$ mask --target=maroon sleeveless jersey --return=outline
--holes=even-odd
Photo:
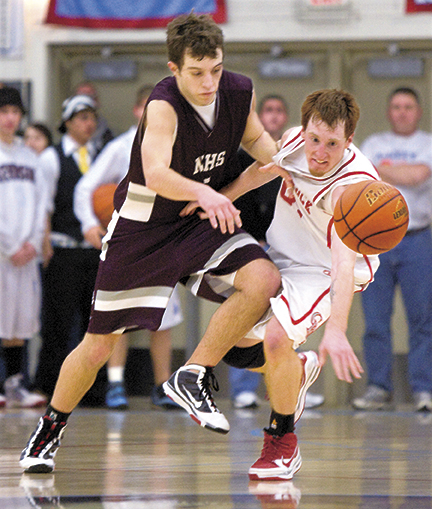
[[[171,104],[177,114],[178,124],[170,167],[187,178],[205,183],[217,191],[237,177],[238,171],[236,156],[245,128],[250,109],[252,97],[252,81],[244,76],[223,70],[216,99],[216,120],[213,129],[209,128],[195,110],[181,94],[173,77],[166,78],[156,85],[148,101],[163,100]],[[115,207],[119,212],[124,202],[130,182],[145,186],[141,155],[141,145],[144,133],[143,120],[139,127],[133,144],[129,172],[118,188],[115,198]],[[169,200],[156,195],[148,221],[170,221],[179,219],[179,213],[188,202]]]
[[[181,281],[193,294],[222,303],[234,290],[233,286],[218,277],[234,273],[249,262],[261,258],[269,259],[257,242],[247,233],[239,229],[233,234],[222,234],[220,229],[213,229],[208,220],[201,220],[196,214],[182,218],[179,214],[187,203],[163,198],[146,187],[141,158],[141,145],[144,133],[144,121],[142,120],[133,144],[129,172],[115,193],[115,212],[104,240],[88,332],[105,334],[133,329],[145,329],[156,330],[159,326],[169,298],[176,284]],[[252,101],[252,83],[247,77],[223,71],[216,100],[216,122],[211,130],[178,90],[175,78],[166,78],[156,86],[148,101],[164,100],[172,105],[177,115],[178,123],[171,164],[171,168],[186,177],[206,184],[218,191],[238,176],[236,153],[244,132]]]

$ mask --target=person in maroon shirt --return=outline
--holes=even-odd
[[[181,393],[182,405],[200,425],[222,433],[229,432],[229,424],[212,399],[210,385],[215,382],[212,369],[235,344],[239,342],[265,312],[280,286],[280,273],[255,239],[241,229],[240,211],[219,191],[238,175],[236,153],[240,144],[261,164],[270,163],[277,150],[275,142],[264,129],[255,110],[255,97],[251,79],[223,70],[223,37],[220,29],[209,16],[191,14],[177,18],[169,24],[167,32],[169,67],[173,75],[158,84],[150,97],[133,146],[129,172],[116,191],[114,215],[104,240],[88,330],[83,340],[64,362],[53,397],[21,456],[20,463],[24,471],[31,473],[51,472],[54,468],[54,458],[69,415],[92,384],[98,371],[108,359],[122,332],[135,329],[157,330],[175,284],[181,282],[193,293],[221,303],[191,358],[170,379],[168,396]],[[183,212],[188,202],[196,202],[208,219],[203,221],[198,214],[187,214]]]

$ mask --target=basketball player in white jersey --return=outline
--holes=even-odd
[[[225,189],[225,194],[234,201],[238,196],[279,174],[284,178],[277,198],[274,219],[267,233],[267,241],[270,246],[269,255],[281,272],[282,286],[280,293],[272,300],[268,315],[239,343],[223,358],[227,363],[239,367],[252,367],[264,372],[272,410],[269,428],[265,430],[264,448],[261,456],[248,471],[251,480],[289,480],[300,469],[302,461],[293,427],[305,405],[298,403],[304,399],[302,384],[304,358],[295,351],[317,327],[327,322],[319,350],[320,366],[330,355],[337,378],[352,383],[352,377],[359,378],[363,370],[346,336],[348,317],[354,292],[363,290],[372,280],[379,263],[377,256],[362,256],[346,248],[333,229],[333,209],[338,198],[349,184],[368,179],[380,180],[378,174],[371,163],[352,143],[354,133],[360,110],[351,94],[338,90],[321,90],[309,95],[302,106],[302,126],[287,131],[282,138],[282,148],[274,158],[274,163],[259,169],[257,163],[253,164],[232,184]],[[313,362],[313,352],[307,352],[306,365]],[[190,214],[195,205],[191,204],[182,213]]]

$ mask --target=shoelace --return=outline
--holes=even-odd
[[[44,416],[44,421],[38,441],[33,445],[33,451],[29,454],[33,454],[37,455],[43,447],[53,439],[58,439],[58,436],[55,436],[57,430],[60,426],[60,431],[63,423],[56,422],[52,421],[49,417]],[[58,446],[54,441],[50,452],[54,452]],[[44,430],[46,433],[45,437],[43,434]]]
[[[273,461],[273,460],[276,456],[277,448],[274,440],[278,438],[269,434],[265,434],[265,438],[261,456],[261,458],[266,459]],[[265,428],[264,431],[266,431]]]
[[[277,436],[269,434],[265,428],[264,430],[266,433],[261,457],[271,461],[280,457],[281,452],[286,452],[289,458],[293,453],[292,446],[287,444],[282,441],[282,437]]]
[[[213,372],[212,368],[206,367],[206,371],[201,381],[201,389],[199,395],[209,401],[212,408],[216,411],[218,411],[213,399],[211,392],[210,387],[217,392],[219,391],[219,385],[217,381],[216,377]]]

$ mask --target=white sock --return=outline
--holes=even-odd
[[[108,380],[110,383],[123,382],[124,380],[124,367],[120,366],[115,366],[117,367],[109,367],[107,370]]]

